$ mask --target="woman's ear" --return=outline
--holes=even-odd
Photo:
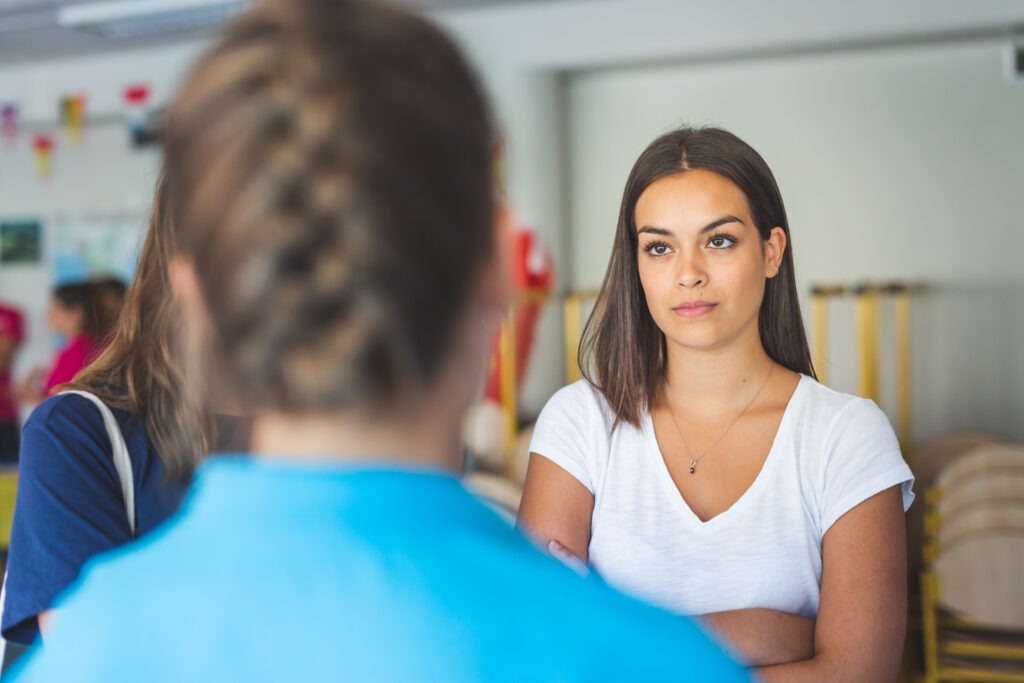
[[[199,288],[193,264],[190,260],[182,256],[175,256],[170,259],[167,269],[168,281],[172,292],[179,304],[184,307],[193,305],[199,301]]]
[[[512,293],[511,272],[511,243],[514,225],[512,211],[504,199],[498,199],[495,204],[493,223],[493,247],[490,256],[483,265],[479,276],[480,280],[481,304],[486,312],[496,314],[499,318],[504,315],[511,300]]]
[[[787,237],[785,231],[780,227],[774,227],[771,231],[768,237],[764,242],[765,268],[765,277],[770,279],[775,277],[779,273],[787,245]]]
[[[206,331],[209,319],[193,262],[188,258],[181,256],[175,256],[170,259],[167,268],[167,272],[170,289],[177,303],[182,315],[186,326],[197,331]]]

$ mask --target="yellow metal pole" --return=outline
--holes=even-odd
[[[517,421],[516,354],[515,304],[509,310],[500,334],[500,381],[505,433],[503,448],[506,475],[511,474],[514,449],[518,426]]]
[[[581,378],[581,372],[578,361],[578,347],[580,342],[582,301],[580,295],[571,292],[565,299],[564,306],[565,350],[566,374],[566,383],[571,384]]]
[[[812,311],[814,334],[814,341],[813,364],[818,380],[825,385],[827,381],[826,350],[827,346],[827,295],[822,292],[815,290],[813,294],[812,305]]]
[[[895,330],[895,338],[897,350],[897,399],[899,422],[898,436],[904,453],[908,453],[912,438],[912,403],[911,332],[910,309],[910,293],[906,287],[902,287],[894,296]]]
[[[858,351],[858,391],[861,396],[878,402],[877,381],[877,295],[871,287],[862,287],[857,291],[856,308]]]

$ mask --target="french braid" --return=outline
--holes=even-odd
[[[488,169],[492,139],[488,110],[476,79],[447,38],[425,21],[381,4],[332,0],[268,0],[250,11],[198,65],[171,111],[167,147],[168,172],[183,251],[193,259],[212,323],[216,361],[246,405],[289,411],[360,407],[389,411],[426,384],[438,370],[477,269],[491,249],[492,192]]]

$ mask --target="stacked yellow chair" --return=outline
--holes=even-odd
[[[925,543],[921,590],[926,683],[945,681],[1010,682],[1024,683],[1024,446],[1007,444],[982,445],[945,466],[926,493]]]

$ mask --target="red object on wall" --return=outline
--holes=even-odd
[[[514,293],[518,295],[529,293],[549,293],[554,283],[555,276],[552,258],[533,228],[526,225],[519,225],[515,229],[510,241],[511,274]],[[543,309],[543,302],[536,300],[521,300],[515,304],[515,355],[516,387],[521,384],[532,350],[537,325]],[[485,387],[485,398],[501,403],[501,382],[500,337],[496,336],[492,348],[492,358]]]
[[[122,94],[127,124],[132,134],[136,134],[144,128],[148,111],[150,96],[150,87],[145,84],[133,84],[124,88]]]
[[[35,155],[38,175],[43,179],[47,179],[51,176],[52,170],[52,157],[55,144],[53,136],[45,134],[36,134],[33,138],[32,145]]]

